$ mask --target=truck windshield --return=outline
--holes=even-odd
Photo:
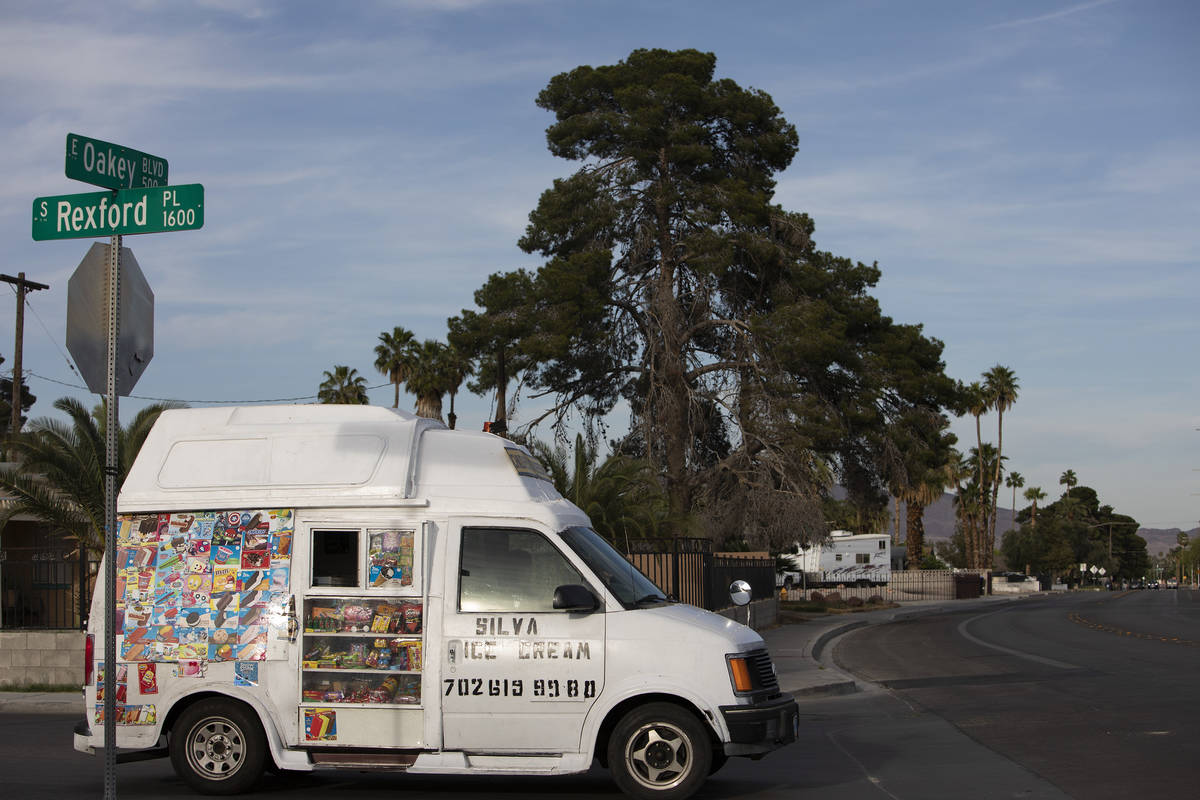
[[[593,572],[627,609],[631,609],[669,601],[663,592],[631,563],[614,549],[605,539],[589,528],[583,527],[570,527],[560,533],[561,537],[574,552],[590,567]]]

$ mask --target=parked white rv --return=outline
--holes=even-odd
[[[763,639],[750,628],[695,607],[673,603],[590,528],[586,515],[560,496],[528,451],[492,434],[448,430],[437,422],[374,406],[314,405],[164,411],[121,488],[118,511],[117,665],[101,665],[105,591],[95,592],[88,630],[87,718],[76,727],[75,748],[87,752],[104,745],[104,692],[115,692],[118,749],[168,754],[181,778],[195,790],[218,795],[245,791],[269,764],[285,770],[382,769],[429,774],[560,774],[586,771],[599,758],[625,793],[642,798],[685,798],[730,756],[758,757],[797,739],[797,704],[780,690]]]
[[[827,542],[812,544],[797,544],[782,557],[791,565],[777,574],[777,585],[789,588],[805,586],[817,587],[885,585],[890,581],[891,561],[890,540],[887,534],[853,534],[848,531],[834,530]]]

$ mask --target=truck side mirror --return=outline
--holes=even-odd
[[[598,602],[594,594],[585,586],[576,584],[556,586],[553,598],[553,609],[559,610],[588,613],[597,610]]]
[[[729,586],[730,598],[734,605],[739,606],[745,606],[750,602],[752,595],[752,588],[745,580],[736,580]]]

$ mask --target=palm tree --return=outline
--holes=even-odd
[[[335,365],[333,371],[324,371],[324,380],[320,385],[318,395],[318,402],[325,404],[370,404],[366,392],[366,379],[357,374],[357,370],[343,365]]]
[[[410,348],[415,343],[414,334],[403,327],[396,326],[391,333],[383,332],[379,334],[380,343],[375,347],[376,359],[373,367],[386,376],[394,388],[394,401],[393,408],[398,408],[400,387],[406,377],[406,370],[408,363],[406,356]]]
[[[446,375],[448,382],[446,387],[449,394],[450,408],[448,415],[448,427],[454,430],[456,426],[455,399],[457,392],[464,382],[473,372],[474,367],[471,360],[452,344],[448,346],[445,358]]]
[[[955,488],[954,502],[958,527],[962,530],[964,555],[968,567],[975,567],[978,547],[976,526],[976,519],[978,511],[978,483],[971,481],[974,470],[969,456],[959,453],[956,459],[950,462],[946,468],[949,481]]]
[[[415,344],[409,348],[409,358],[405,382],[407,390],[416,396],[417,400],[416,412],[418,416],[442,421],[442,397],[449,389],[451,382],[450,371],[448,367],[447,345],[432,339],[428,339],[418,345]]]
[[[1059,481],[1060,485],[1067,485],[1066,497],[1070,497],[1070,493],[1074,486],[1078,484],[1078,480],[1073,470],[1074,469],[1067,469],[1060,477]]]
[[[1012,512],[1014,521],[1016,513],[1016,490],[1025,486],[1025,479],[1019,472],[1013,471],[1006,476],[1005,483],[1006,487],[1012,488],[1013,492]]]
[[[966,389],[966,397],[967,411],[976,419],[977,446],[976,450],[978,471],[977,476],[977,482],[981,487],[984,483],[983,470],[983,446],[981,434],[981,417],[988,411],[989,405],[983,386],[978,382],[972,382]]]
[[[583,510],[588,516],[595,530],[610,541],[622,545],[627,538],[647,538],[655,535],[664,527],[669,515],[666,496],[646,461],[620,455],[612,455],[599,465],[596,449],[586,443],[582,435],[577,433],[573,453],[534,439],[528,447],[547,468],[559,493]]]
[[[998,415],[998,425],[997,458],[992,486],[991,519],[989,529],[992,541],[995,541],[995,529],[997,513],[997,503],[1002,461],[1002,424],[1004,412],[1013,406],[1018,396],[1019,385],[1015,374],[1010,368],[997,364],[984,374],[984,391],[990,408],[995,409]]]
[[[0,530],[17,514],[26,514],[39,519],[73,539],[97,558],[104,552],[106,511],[105,490],[106,442],[106,404],[100,404],[90,413],[75,398],[60,398],[53,406],[68,415],[69,423],[47,418],[35,419],[28,431],[10,441],[11,451],[18,462],[0,471],[0,487],[13,498],[0,511]],[[176,403],[159,403],[142,408],[128,427],[119,427],[116,432],[117,452],[117,487],[122,484],[130,467],[158,416],[168,408],[181,407]]]
[[[923,515],[926,508],[942,496],[952,473],[945,467],[927,472],[914,486],[906,487],[904,497],[906,505],[906,545],[908,557],[911,563],[920,564],[923,558],[924,534]]]
[[[1039,487],[1032,487],[1024,491],[1024,498],[1031,503],[1032,508],[1031,515],[1031,525],[1036,526],[1036,519],[1037,505],[1039,501],[1045,499],[1046,495],[1044,491]]]

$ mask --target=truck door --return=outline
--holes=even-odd
[[[552,537],[533,529],[497,526],[495,521],[451,521],[447,551],[443,632],[440,656],[444,749],[495,752],[578,752],[584,717],[602,689],[604,674],[605,617],[602,596],[567,558]],[[586,585],[598,599],[596,611],[585,613],[553,609],[554,588],[569,584]]]

